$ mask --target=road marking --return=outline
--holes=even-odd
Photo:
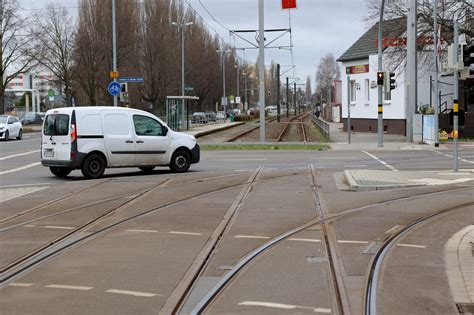
[[[369,165],[361,165],[363,164],[359,165],[355,164],[357,165],[347,165],[347,167],[366,167]]]
[[[145,230],[133,229],[130,229],[126,230],[126,232],[130,232],[143,233],[156,233],[159,231],[155,230]]]
[[[462,161],[467,163],[474,164],[474,161],[467,160],[463,158],[459,157],[458,156],[458,160]],[[453,155],[445,154],[443,154],[447,157],[454,158],[454,156]]]
[[[26,195],[31,194],[44,189],[49,188],[49,186],[45,186],[39,187],[29,186],[31,187],[22,187],[4,188],[0,189],[0,202],[4,202],[10,200]]]
[[[30,287],[34,285],[33,283],[10,283],[9,286],[18,287]]]
[[[259,158],[261,159],[225,159],[220,161],[224,161],[231,162],[246,161],[265,161],[268,159],[264,158]]]
[[[386,167],[393,171],[398,171],[398,170],[384,161],[380,159],[376,156],[366,151],[362,150],[362,152],[371,157]]]
[[[366,241],[362,241],[348,240],[339,240],[336,242],[343,244],[367,244],[370,242]]]
[[[26,184],[10,185],[0,186],[0,189],[9,188],[16,188],[21,187],[19,188],[30,186],[40,186],[51,185],[54,183],[33,183],[31,184]]]
[[[28,155],[36,153],[38,153],[41,151],[39,150],[33,150],[35,151],[31,151],[17,154],[3,157],[0,158],[0,161],[6,160],[12,158],[21,156]]]
[[[110,289],[111,290],[108,290],[104,291],[108,293],[113,293],[126,295],[130,295],[138,297],[150,297],[157,296],[157,294],[144,292],[135,291]]]
[[[36,166],[41,165],[41,162],[35,162],[24,166],[13,169],[8,170],[6,171],[0,172],[0,175],[2,175],[6,174],[20,171],[31,168]]]
[[[331,313],[331,309],[315,307],[311,307],[294,305],[278,303],[267,302],[253,301],[245,301],[240,303],[237,305],[248,306],[258,306],[271,308],[288,309],[299,309],[312,310],[313,312],[322,313]]]
[[[43,228],[50,229],[55,229],[70,230],[74,229],[74,227],[62,226],[43,226]]]
[[[402,247],[418,248],[422,248],[423,249],[427,247],[423,245],[421,245],[407,244],[403,244],[399,243],[398,245],[397,243],[397,246]]]
[[[401,229],[403,227],[400,225],[396,225],[392,227],[391,228],[384,232],[384,234],[391,234]]]
[[[270,239],[270,237],[264,236],[259,236],[243,235],[237,235],[235,236],[234,237],[234,238],[251,239]]]
[[[35,225],[27,224],[25,225],[23,225],[23,227],[32,228],[37,227]]]
[[[51,285],[44,286],[47,288],[54,288],[63,289],[74,290],[78,290],[85,291],[93,289],[93,287],[80,286],[68,285],[51,284]]]
[[[290,241],[294,241],[309,242],[313,242],[318,243],[316,242],[321,242],[321,240],[319,239],[314,239],[298,238],[291,238],[287,239]]]
[[[202,235],[202,233],[189,232],[175,231],[171,231],[167,233],[172,234],[188,235]]]
[[[239,170],[233,170],[236,172],[244,172],[253,171],[253,169],[243,169]]]

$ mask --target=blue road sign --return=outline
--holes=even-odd
[[[116,96],[120,94],[121,90],[121,88],[120,83],[116,82],[110,82],[108,86],[108,91],[112,96]]]
[[[122,82],[144,82],[144,78],[142,77],[122,77],[117,79],[119,80],[117,81]]]

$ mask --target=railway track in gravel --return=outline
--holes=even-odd
[[[290,130],[292,126],[296,127],[301,133],[301,138],[304,143],[308,142],[307,141],[306,131],[304,125],[304,119],[311,113],[304,113],[290,119],[284,126],[280,133],[278,135],[276,141],[275,139],[275,143],[282,142],[284,137]],[[296,123],[293,121],[298,120],[298,122]],[[297,124],[297,126],[297,127],[293,125]]]
[[[0,267],[0,288],[51,258],[75,246],[80,244],[131,221],[147,215],[190,200],[211,195],[215,193],[241,186],[247,187],[251,183],[263,182],[277,178],[285,177],[290,175],[275,176],[267,179],[257,180],[257,174],[261,171],[260,167],[249,181],[241,182],[220,187],[173,201],[168,202],[160,206],[145,210],[122,219],[118,219],[95,231],[89,229],[109,218],[120,210],[132,205],[141,199],[147,196],[158,188],[165,185],[169,180],[168,178],[140,192],[135,193],[133,197],[124,202],[80,225],[51,241],[5,265]],[[13,227],[4,228],[5,231],[25,224],[18,224]],[[195,184],[199,179],[190,181]],[[227,214],[223,221],[226,222]],[[222,178],[222,176],[218,176],[214,178]],[[235,176],[234,173],[228,176]],[[183,186],[183,183],[178,184]],[[37,218],[39,220],[44,218]]]
[[[233,266],[207,293],[195,306],[191,313],[193,315],[205,313],[209,306],[218,300],[221,295],[230,284],[253,263],[264,254],[283,241],[300,232],[316,225],[321,225],[324,237],[324,244],[328,257],[330,271],[332,282],[332,288],[327,288],[334,293],[337,310],[338,314],[350,313],[349,308],[348,299],[345,294],[344,286],[335,253],[335,242],[332,233],[328,233],[326,225],[340,218],[378,206],[416,199],[425,196],[436,195],[456,191],[460,191],[472,189],[472,187],[455,187],[440,191],[423,193],[417,195],[401,197],[374,203],[360,207],[344,211],[338,214],[327,216],[325,212],[325,205],[321,203],[319,186],[314,176],[314,171],[311,165],[310,168],[313,188],[315,195],[316,207],[321,215],[301,225],[274,237],[260,246],[245,255],[238,261]],[[431,219],[462,208],[467,206],[474,205],[474,201],[470,203],[464,204],[423,217],[408,225],[404,233],[402,230],[398,235],[391,239],[391,243],[395,242],[405,233],[413,228],[413,225],[418,225]],[[180,309],[183,305],[189,293],[188,291],[181,298],[179,303],[172,310],[171,314],[178,314]],[[199,275],[197,273],[189,284],[189,291],[197,281]],[[372,300],[366,305],[375,304],[372,294]],[[373,289],[367,289],[367,296],[369,296]],[[167,314],[162,309],[159,314]],[[368,280],[369,284],[375,280]],[[372,264],[377,264],[376,259]],[[380,251],[385,250],[380,247]],[[166,309],[167,312],[172,309]],[[366,314],[375,314],[366,312]]]
[[[259,124],[257,123],[256,123],[257,125],[236,135],[226,140],[225,142],[233,142],[243,137],[260,128]],[[271,118],[266,120],[266,125],[267,125],[277,120],[277,118]]]

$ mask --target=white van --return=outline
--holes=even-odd
[[[169,166],[173,172],[186,172],[192,163],[198,163],[200,159],[200,149],[196,142],[195,137],[170,130],[162,120],[147,112],[134,109],[115,107],[93,107],[58,108],[47,111],[43,122],[41,150],[41,162],[43,166],[49,167],[52,173],[59,177],[66,177],[73,169],[81,169],[83,175],[87,178],[98,178],[103,175],[105,168],[128,167],[137,167],[144,172],[150,172],[157,166]]]

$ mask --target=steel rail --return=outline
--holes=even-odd
[[[382,267],[384,264],[385,258],[395,244],[402,238],[410,232],[422,225],[432,220],[458,210],[474,205],[474,202],[469,202],[445,209],[432,214],[427,215],[417,219],[408,224],[385,240],[375,254],[370,265],[370,271],[367,280],[365,298],[364,300],[365,304],[365,315],[377,315],[377,295],[379,279],[382,273]]]
[[[201,314],[217,297],[225,288],[241,271],[246,266],[257,257],[266,252],[275,245],[297,233],[318,224],[327,223],[350,214],[372,208],[378,206],[408,200],[415,199],[424,196],[439,194],[455,191],[460,191],[469,189],[473,189],[470,187],[454,187],[454,188],[433,192],[424,193],[413,196],[409,196],[397,198],[375,203],[360,207],[347,210],[335,215],[329,216],[324,219],[315,218],[301,225],[279,235],[250,252],[241,259],[218,281],[198,303],[190,314],[194,315]]]
[[[258,125],[251,128],[250,129],[238,134],[238,135],[232,137],[224,141],[225,142],[233,142],[236,140],[245,136],[253,131],[254,131],[260,128],[260,126]],[[271,123],[276,120],[276,118],[269,118],[271,119],[267,119],[266,125],[267,124]]]
[[[288,129],[288,128],[293,121],[297,119],[301,119],[301,117],[307,115],[307,113],[303,113],[298,115],[294,117],[293,117],[287,122],[286,123],[284,127],[281,131],[277,137],[277,138],[275,141],[275,143],[281,142],[282,139],[284,134],[285,134]]]

